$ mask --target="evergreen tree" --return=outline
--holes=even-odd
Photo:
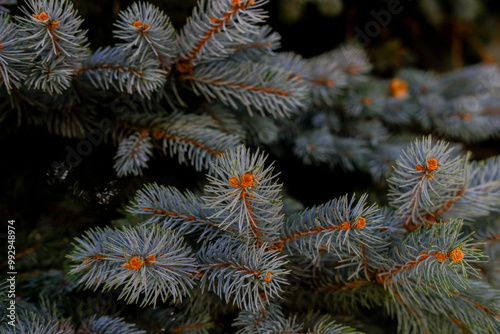
[[[90,221],[68,250],[68,236],[60,225],[61,243],[40,247],[58,228],[43,226],[32,234],[16,229],[17,258],[30,254],[36,273],[23,276],[19,269],[15,321],[9,318],[10,282],[2,279],[1,333],[200,333],[232,331],[242,333],[368,333],[381,328],[371,314],[393,318],[400,333],[496,333],[500,331],[499,253],[500,213],[500,158],[474,159],[462,147],[496,139],[500,133],[500,118],[498,114],[500,71],[495,65],[475,65],[441,75],[416,69],[404,69],[388,80],[369,75],[372,67],[361,46],[348,42],[334,50],[308,59],[289,52],[278,52],[280,36],[265,24],[265,0],[200,0],[182,29],[175,29],[166,13],[150,3],[138,2],[120,12],[113,34],[119,43],[91,50],[79,15],[68,0],[27,0],[16,15],[0,13],[1,125],[10,133],[31,125],[64,139],[76,139],[74,147],[66,146],[66,158],[46,166],[50,180],[64,184],[72,177],[98,145],[114,146],[114,181],[94,196],[104,203],[110,200],[120,180],[137,180],[161,161],[161,154],[177,159],[179,164],[207,174],[200,191],[160,184],[159,179],[129,186],[137,190],[120,219],[110,222]],[[293,155],[293,161],[366,174],[385,192],[376,196],[349,194],[306,208],[286,194],[269,154],[276,160]],[[67,259],[63,267],[53,255],[58,252]],[[77,183],[66,191],[79,192]],[[322,184],[310,184],[309,193]]]

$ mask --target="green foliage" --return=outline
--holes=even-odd
[[[454,219],[439,223],[415,214],[414,223],[408,224],[405,219],[414,209],[409,205],[402,214],[399,195],[390,204],[399,209],[391,213],[366,204],[366,195],[359,199],[344,197],[321,206],[307,209],[283,219],[277,186],[263,155],[239,148],[224,152],[205,191],[209,196],[199,199],[189,193],[183,194],[173,188],[150,185],[138,192],[129,212],[153,215],[142,226],[121,232],[89,231],[86,239],[79,239],[80,244],[72,258],[82,263],[75,270],[84,274],[79,282],[98,285],[107,280],[105,288],[123,286],[122,294],[131,302],[152,303],[170,296],[176,299],[194,289],[193,277],[198,277],[202,293],[209,290],[242,310],[235,324],[248,329],[261,323],[275,330],[298,330],[301,325],[292,317],[287,320],[275,304],[276,296],[294,295],[293,290],[283,288],[292,281],[301,280],[310,288],[331,293],[338,308],[355,307],[353,300],[369,308],[384,302],[389,313],[397,316],[402,332],[412,332],[423,329],[431,330],[435,324],[421,323],[421,317],[449,317],[452,325],[457,318],[466,329],[476,326],[482,330],[496,331],[497,325],[493,315],[498,313],[495,303],[499,292],[476,280],[481,274],[473,265],[482,259],[483,255],[469,235],[463,235],[461,222]],[[414,158],[418,162],[427,161],[425,168],[410,170],[418,172],[417,179],[441,185],[447,181],[438,179],[438,173],[442,171],[442,177],[462,182],[464,158],[456,157],[448,160],[449,150],[444,142],[433,144],[428,137],[414,142],[402,159]],[[390,180],[397,187],[409,185],[407,197],[413,202],[418,202],[424,212],[434,212],[435,219],[440,217],[432,200],[419,200],[429,186],[428,192],[447,199],[438,205],[444,213],[447,204],[449,187],[431,187],[423,182],[417,182],[395,171],[401,177]],[[188,235],[200,235],[196,263],[187,252],[181,253],[183,240],[158,227],[157,222]],[[473,308],[472,312],[484,312],[479,322],[472,317],[459,317],[454,307]],[[416,224],[421,227],[401,238],[394,223],[412,230]],[[193,268],[174,271],[173,267],[176,262]],[[423,299],[435,300],[432,310],[425,306]],[[140,261],[137,267],[132,267],[131,256],[138,256]],[[493,294],[494,299],[483,299],[483,294]],[[312,327],[327,326],[319,320]],[[344,330],[330,323],[330,330]],[[435,156],[441,163],[428,162]],[[416,162],[399,163],[403,167]],[[175,272],[176,281],[168,279]],[[167,263],[155,266],[164,258]],[[381,288],[388,293],[380,297]],[[162,240],[173,235],[175,240]],[[162,267],[170,269],[161,274]],[[477,299],[471,292],[476,289]]]
[[[170,298],[182,300],[182,296],[193,286],[194,280],[193,273],[195,266],[194,258],[190,256],[190,249],[184,246],[181,238],[158,227],[150,229],[143,228],[133,229],[125,228],[121,231],[101,230],[89,231],[86,239],[81,239],[76,251],[71,257],[73,260],[81,263],[71,271],[82,276],[80,281],[96,288],[103,284],[105,289],[111,289],[122,288],[119,298],[123,298],[128,302],[136,302],[142,294],[146,296],[142,301],[142,305],[153,304],[159,299],[164,302]]]
[[[278,52],[280,36],[264,24],[267,0],[200,0],[184,26],[176,31],[166,13],[150,3],[138,2],[120,12],[113,33],[119,43],[90,50],[80,17],[67,0],[28,0],[15,16],[0,13],[0,85],[6,102],[0,105],[2,126],[26,123],[67,138],[79,139],[72,150],[82,159],[52,164],[51,182],[65,182],[84,170],[93,149],[107,149],[113,145],[114,171],[102,189],[85,192],[122,210],[133,191],[135,195],[126,208],[127,217],[85,222],[83,237],[75,237],[72,252],[59,251],[67,260],[57,270],[31,273],[21,281],[16,327],[9,326],[6,313],[0,313],[0,331],[7,333],[200,333],[232,331],[243,333],[359,333],[377,326],[366,314],[394,317],[400,333],[499,333],[499,263],[500,158],[471,161],[472,153],[463,153],[460,146],[498,138],[500,131],[498,112],[500,71],[496,66],[476,65],[440,75],[416,69],[401,70],[392,80],[373,77],[367,55],[356,43],[346,43],[329,52],[307,59],[290,52]],[[265,151],[284,174],[298,165],[328,165],[333,179],[340,168],[366,174],[379,185],[378,197],[349,194],[306,208],[289,197]],[[148,174],[166,160],[152,159],[158,151],[208,174],[200,183],[173,174],[177,187],[165,181],[172,165],[161,165],[161,176],[155,180]],[[40,243],[19,254],[21,266],[31,252],[41,255],[45,221],[39,220],[33,236]],[[336,14],[342,7],[342,1],[315,1],[324,13]],[[478,7],[474,1],[459,1],[473,9],[467,13],[452,8],[462,20],[472,19]],[[310,196],[326,185],[311,182],[304,193]],[[71,226],[81,212],[61,220],[60,226]],[[123,203],[113,203],[114,193],[127,190]],[[88,296],[94,297],[95,305],[82,314]],[[2,287],[2,307],[7,299],[5,283]],[[112,219],[121,228],[102,226]],[[53,298],[55,307],[37,301]],[[314,179],[308,171],[299,178]],[[289,3],[303,7],[304,0]]]

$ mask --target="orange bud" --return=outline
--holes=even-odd
[[[45,21],[49,19],[49,17],[47,13],[43,12],[41,12],[38,16],[37,18],[41,21]]]
[[[406,82],[398,78],[395,78],[391,80],[391,81],[388,88],[389,93],[396,98],[400,98],[404,97],[407,93],[408,89],[408,86]]]
[[[256,185],[257,183],[254,179],[254,175],[250,173],[245,173],[241,178],[241,183],[240,183],[242,187],[247,188],[245,187],[250,187]]]
[[[134,256],[125,264],[121,266],[129,269],[136,270],[137,270],[141,268],[144,263],[144,261],[140,258],[137,256]]]
[[[362,217],[361,217],[357,220],[356,227],[357,228],[362,228],[366,226],[366,219]]]
[[[345,222],[341,224],[340,227],[342,230],[347,231],[349,230],[351,226],[349,222]]]
[[[446,259],[446,255],[441,251],[442,252],[438,252],[436,255],[436,257],[439,261],[444,262]]]
[[[229,180],[229,181],[231,185],[231,186],[236,187],[238,187],[239,186],[239,182],[236,176],[231,176]]]
[[[464,258],[464,254],[462,250],[459,248],[457,248],[451,252],[450,255],[451,260],[455,263],[460,261]]]
[[[432,158],[427,161],[428,169],[431,171],[435,170],[439,168],[439,165],[437,159],[433,158]]]

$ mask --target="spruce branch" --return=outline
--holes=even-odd
[[[142,135],[141,144],[147,138],[151,138],[160,144],[164,153],[173,156],[177,155],[179,163],[190,162],[198,170],[205,168],[211,170],[219,157],[225,150],[239,146],[241,142],[238,137],[221,132],[218,126],[211,118],[189,114],[177,113],[172,115],[154,114],[146,116],[140,115],[133,115],[129,117],[122,117],[116,124],[118,129],[113,136],[120,142],[124,142],[124,137],[132,134],[137,141]],[[124,159],[125,162],[133,160],[134,145],[131,141],[127,145],[128,150],[124,150],[115,157],[118,159]],[[139,167],[146,166],[143,159],[136,162],[141,162],[141,166],[137,165],[122,165],[123,173],[139,173]],[[121,167],[117,162],[116,167]]]
[[[253,41],[246,36],[260,33],[257,24],[262,22],[266,16],[264,11],[260,7],[268,1],[266,0],[225,0],[216,2],[201,0],[193,11],[193,13],[179,34],[178,42],[180,50],[180,54],[177,63],[177,69],[182,73],[189,73],[194,65],[203,62],[220,60],[228,56],[228,51],[233,53],[237,46],[253,44]]]
[[[469,143],[477,142],[500,136],[498,114],[497,107],[499,100],[498,96],[490,93],[472,96],[461,96],[453,99],[442,106],[437,114],[430,114],[435,128],[438,128],[440,133],[444,134],[447,138],[454,139]]]
[[[74,266],[70,274],[76,274],[79,283],[85,283],[86,288],[92,288],[95,290],[111,276],[112,270],[118,269],[118,264],[105,260],[105,246],[108,241],[112,233],[110,229],[102,229],[98,227],[94,229],[88,230],[82,238],[75,238],[76,243],[74,253],[69,257],[80,264],[75,266]]]
[[[215,176],[208,175],[210,184],[206,186],[205,191],[208,195],[203,198],[207,206],[217,212],[208,218],[219,221],[220,226],[225,229],[232,229],[242,236],[255,242],[259,245],[270,241],[276,237],[283,220],[283,216],[280,212],[282,205],[280,192],[281,187],[276,180],[276,176],[272,175],[273,165],[265,167],[266,156],[258,151],[252,155],[249,150],[241,146],[236,149],[228,151],[220,157],[217,166],[214,166]]]
[[[302,107],[305,90],[304,84],[284,68],[271,66],[265,62],[261,63],[247,61],[243,62],[226,61],[222,62],[213,62],[195,67],[192,74],[183,76],[191,85],[195,93],[203,96],[210,101],[216,99],[227,105],[237,109],[240,104],[246,107],[250,114],[255,110],[259,111],[262,115],[269,114],[275,117],[282,117],[286,116]]]
[[[307,60],[306,65],[307,66],[305,79],[309,82],[310,86],[309,93],[310,94],[309,99],[316,105],[321,105],[334,106],[338,101],[338,97],[347,84],[347,74],[344,72],[338,56],[338,51],[335,50]]]
[[[391,187],[388,195],[392,205],[397,208],[396,213],[403,221],[407,228],[412,229],[425,224],[431,224],[436,221],[433,213],[443,207],[451,200],[455,199],[464,184],[463,175],[466,158],[451,155],[452,148],[449,148],[449,144],[440,141],[433,145],[431,135],[421,140],[416,140],[398,160],[394,169],[394,176],[388,180]]]
[[[354,83],[349,86],[350,91],[344,99],[342,104],[346,114],[351,117],[370,116],[375,116],[381,114],[384,108],[386,98],[384,92],[385,87],[379,82],[371,81],[370,79]]]
[[[295,138],[293,151],[297,156],[302,158],[305,164],[309,164],[326,163],[333,167],[339,165],[347,171],[352,171],[358,168],[364,169],[366,160],[369,155],[369,148],[365,140],[361,138],[352,138],[336,136],[322,129],[318,131],[304,131]]]
[[[284,267],[284,257],[275,251],[268,251],[265,245],[260,246],[252,243],[242,242],[236,239],[221,238],[213,243],[204,245],[198,253],[200,284],[203,290],[213,291],[227,302],[231,301],[239,308],[247,310],[256,310],[260,309],[269,303],[271,299],[278,296],[282,290],[281,286],[288,283],[284,276],[289,273]]]
[[[459,288],[467,288],[470,281],[469,276],[479,276],[477,270],[470,264],[480,261],[483,256],[470,242],[472,239],[470,235],[462,236],[460,231],[462,226],[462,221],[455,220],[442,224],[436,224],[429,228],[422,227],[408,235],[398,246],[393,249],[391,257],[393,264],[390,268],[379,272],[376,278],[378,282],[383,283],[386,289],[390,290],[390,285],[395,285],[397,290],[401,286],[415,297],[413,290],[418,289],[426,290],[431,284],[438,293],[444,292],[448,296]],[[404,296],[400,294],[405,301],[411,302],[411,296]]]
[[[177,154],[179,163],[184,163],[188,158],[198,171],[205,168],[211,171],[216,163],[217,159],[222,155],[224,151],[237,147],[241,144],[240,138],[230,134],[223,133],[214,125],[203,117],[198,118],[191,115],[173,115],[168,124],[161,132],[153,134],[162,142],[164,154],[168,151],[170,156]]]
[[[265,26],[260,26],[258,32],[254,33],[249,33],[247,37],[249,41],[245,44],[235,46],[233,53],[230,57],[234,60],[239,61],[249,60],[254,61],[258,61],[260,57],[266,56],[270,56],[274,57],[280,54],[275,52],[280,46],[280,42],[281,36],[276,32],[274,32],[270,26],[264,25]]]
[[[19,38],[27,50],[36,56],[37,62],[28,68],[29,72],[27,82],[29,88],[39,89],[54,94],[60,94],[70,86],[72,76],[80,65],[82,60],[87,54],[87,43],[86,32],[80,29],[81,24],[83,20],[77,16],[72,4],[64,0],[51,0],[47,1],[29,0],[26,7],[20,8],[26,16],[16,17],[18,22],[18,28],[24,32]]]
[[[118,92],[124,92],[131,94],[136,92],[145,98],[150,98],[152,93],[162,87],[166,80],[166,72],[159,68],[159,64],[157,59],[148,58],[140,62],[129,57],[128,54],[123,52],[118,48],[105,47],[97,50],[96,52],[84,60],[81,65],[76,71],[74,75],[75,79],[81,77],[86,79],[97,89],[109,90],[113,89]]]
[[[214,321],[230,323],[228,318],[240,312],[233,324],[240,333],[351,333],[355,331],[319,313],[284,315],[276,298],[284,298],[283,310],[319,309],[327,314],[365,314],[383,307],[396,318],[402,333],[499,333],[498,255],[500,248],[500,157],[468,163],[469,155],[456,156],[445,141],[433,142],[430,136],[414,141],[394,165],[394,160],[413,134],[393,136],[393,131],[422,130],[469,142],[495,138],[500,132],[498,86],[500,71],[496,66],[475,66],[441,76],[417,70],[404,70],[389,81],[368,76],[371,66],[364,51],[352,43],[308,60],[291,53],[276,53],[280,36],[267,26],[260,26],[267,14],[262,8],[267,0],[201,0],[178,36],[166,15],[153,5],[140,2],[121,12],[114,32],[121,44],[90,53],[78,14],[67,0],[28,0],[14,26],[6,14],[0,13],[0,83],[6,86],[2,108],[9,111],[9,102],[35,125],[46,124],[50,132],[69,137],[87,137],[86,130],[96,129],[98,110],[114,99],[127,111],[114,119],[113,140],[119,145],[114,161],[118,176],[140,175],[156,149],[210,173],[203,196],[152,183],[140,189],[127,211],[140,216],[140,226],[113,229],[93,228],[75,241],[72,272],[76,281],[61,289],[62,272],[23,275],[20,299],[32,299],[43,279],[49,280],[42,291],[72,292],[76,284],[89,289],[118,290],[118,298],[152,308],[142,314],[149,331],[207,333]],[[390,173],[389,207],[380,209],[368,203],[367,195],[341,197],[309,209],[284,208],[278,176],[260,149],[255,152],[240,145],[243,141],[255,148],[266,144],[277,156],[292,151],[306,164],[321,163],[369,172],[374,179],[382,180]],[[21,314],[13,333],[144,333],[121,318],[94,315],[79,327],[54,312],[39,309]],[[24,261],[39,250],[39,244],[16,254]],[[19,309],[35,310],[34,306],[17,299]],[[318,4],[335,3],[338,9],[339,0],[315,0]],[[172,307],[155,310],[156,305],[172,302]],[[114,224],[129,224],[130,216]],[[291,145],[283,151],[282,140]],[[295,112],[296,119],[284,119]],[[0,6],[11,0],[0,0]]]
[[[395,298],[394,302],[386,303],[386,308],[391,317],[397,317],[398,321],[398,332],[407,333],[421,333],[421,332],[430,334],[434,331],[444,331],[444,333],[453,333],[457,331],[457,328],[453,322],[447,321],[447,317],[428,313],[424,309],[415,307],[414,305],[408,304],[401,300],[398,294],[394,292]]]
[[[477,333],[490,331],[494,332],[500,329],[498,322],[498,314],[500,314],[500,307],[498,306],[500,301],[500,294],[498,290],[494,290],[479,281],[472,281],[473,289],[461,289],[458,291],[452,291],[451,301],[445,299],[442,308],[449,307],[449,314],[460,321],[465,329],[472,328]],[[440,305],[435,305],[438,310]],[[465,317],[462,315],[466,313]],[[476,319],[482,319],[479,321]]]
[[[484,333],[494,333],[498,331],[499,325],[496,316],[499,311],[498,304],[499,296],[498,291],[488,288],[480,282],[471,281],[471,287],[466,289],[460,287],[458,291],[452,291],[451,296],[442,296],[431,284],[428,293],[418,295],[418,301],[411,303],[404,296],[415,295],[415,291],[409,291],[407,287],[398,287],[398,289],[392,289],[392,293],[395,298],[386,304],[389,313],[398,316],[398,327],[401,332],[440,332],[444,330],[452,333],[459,331],[477,334]]]
[[[215,211],[205,207],[203,201],[188,191],[183,194],[177,189],[170,187],[161,186],[154,183],[146,186],[137,192],[134,202],[128,207],[128,211],[134,214],[150,215],[151,217],[142,224],[160,224],[164,229],[171,230],[177,230],[186,235],[197,232],[202,232],[200,236],[199,241],[205,238],[208,239],[214,238],[222,228],[219,223],[208,218]],[[224,229],[228,232],[233,232],[233,229]]]
[[[28,88],[47,92],[55,94],[61,94],[71,87],[72,75],[74,73],[74,69],[67,66],[64,58],[57,58],[34,64],[27,70],[25,83]]]
[[[128,303],[136,302],[142,299],[141,305],[156,304],[159,298],[164,302],[168,299],[181,300],[194,286],[196,267],[195,260],[190,255],[190,249],[183,244],[183,239],[174,233],[154,225],[150,227],[125,228],[117,231],[105,230],[107,235],[107,242],[101,246],[100,239],[79,239],[80,245],[71,256],[73,260],[83,262],[73,268],[72,273],[83,274],[79,282],[86,281],[86,285],[96,285],[92,278],[98,278],[97,284],[105,283],[104,289],[122,288],[119,298],[124,298]],[[87,257],[99,248],[103,250],[97,255],[99,263]],[[100,270],[106,277],[100,277],[97,273],[89,274],[87,273]],[[102,270],[103,265],[107,267],[106,271]]]
[[[443,211],[441,215],[444,220],[452,217],[461,217],[464,221],[471,222],[481,217],[489,215],[492,212],[496,212],[500,211],[500,175],[500,157],[493,157],[482,161],[472,161],[467,167],[465,174],[466,181],[460,194],[456,200],[445,208],[448,210]]]
[[[0,12],[0,36],[2,36],[0,42],[0,84],[4,85],[10,95],[12,88],[19,88],[25,78],[25,74],[23,72],[24,68],[27,67],[34,56],[25,50],[23,44],[19,39],[19,33],[10,20],[10,18],[7,14]]]
[[[499,196],[500,178],[498,170],[498,158],[491,158],[484,161],[467,163],[462,170],[463,176],[459,178],[457,174],[461,170],[457,170],[455,176],[448,176],[451,178],[456,177],[456,182],[460,182],[451,188],[433,187],[434,196],[431,192],[433,207],[427,205],[429,211],[422,216],[426,224],[430,224],[441,219],[447,220],[456,217],[460,217],[466,221],[470,221],[486,215],[493,211],[499,210],[497,204]],[[411,228],[417,227],[411,224],[406,227]],[[417,197],[414,204],[418,203],[419,199]],[[419,189],[413,188],[418,193]],[[430,172],[424,169],[425,173]],[[395,178],[389,181],[393,182]],[[430,174],[431,179],[432,181],[432,174]],[[463,159],[466,161],[467,157]]]
[[[372,244],[380,241],[379,237],[373,232],[380,228],[380,217],[375,206],[366,207],[366,194],[357,201],[354,195],[350,200],[347,195],[320,206],[310,208],[289,217],[285,222],[279,236],[270,247],[280,250],[285,249],[292,254],[306,252],[317,252],[319,248],[338,254],[342,252],[353,253],[359,257],[363,257],[363,251],[360,245],[366,243]]]
[[[272,66],[273,67],[278,67],[286,69],[290,74],[290,78],[296,78],[299,82],[303,80],[305,76],[309,76],[307,65],[307,61],[299,55],[292,52],[281,52],[271,55],[267,55],[261,56],[257,58],[250,58],[251,61],[258,62],[263,61]],[[233,58],[238,59],[236,60],[241,61],[237,53]]]
[[[156,57],[162,69],[169,70],[177,54],[176,37],[175,31],[168,17],[156,7],[148,3],[139,2],[133,4],[124,11],[120,12],[118,21],[114,25],[119,29],[114,31],[115,37],[125,41],[117,47],[129,55],[133,59],[142,62],[147,58]]]
[[[46,1],[32,0],[27,0],[27,7],[20,8],[27,17],[17,17],[18,21],[25,33],[22,39],[27,45],[32,50],[45,61],[49,61],[62,56],[69,59],[81,57],[86,51],[86,40],[85,31],[81,30],[80,26],[83,20],[77,16],[72,4],[64,0],[50,0]]]
[[[147,163],[152,153],[152,146],[151,139],[147,130],[144,130],[140,133],[135,133],[121,142],[116,153],[115,158],[116,161],[114,167],[119,177],[129,174],[139,175],[142,174],[142,168],[147,167]]]

